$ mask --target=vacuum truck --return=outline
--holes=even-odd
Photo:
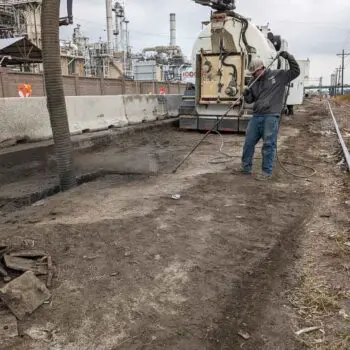
[[[195,77],[195,84],[187,84],[180,111],[180,129],[189,129],[206,131],[211,129],[228,109],[232,103],[237,102],[236,106],[231,110],[218,126],[218,131],[239,132],[245,132],[252,113],[252,105],[248,105],[240,97],[251,78],[248,68],[252,59],[258,58],[263,60],[266,67],[272,63],[278,52],[287,50],[287,42],[278,35],[274,35],[267,27],[259,27],[255,25],[248,19],[235,12],[235,1],[225,0],[208,1],[204,0],[194,0],[195,2],[213,8],[209,24],[200,32],[193,46],[192,59],[193,72]],[[271,69],[288,69],[288,63],[281,57],[271,65]]]

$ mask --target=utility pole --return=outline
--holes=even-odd
[[[322,94],[323,80],[323,79],[322,75],[319,79],[319,94],[321,100]]]
[[[339,95],[338,94],[338,88],[339,76],[338,78],[339,74],[339,68],[336,68],[335,71],[335,96]]]
[[[341,72],[341,95],[345,94],[344,93],[344,78],[345,62],[345,57],[350,56],[350,53],[345,53],[345,51],[343,48],[342,53],[336,55],[342,57]]]
[[[330,77],[330,84],[331,88],[330,89],[330,93],[332,97],[335,96],[336,82],[336,74],[334,73],[332,73]]]
[[[341,85],[341,80],[342,66],[340,65],[338,69],[338,91],[339,93],[339,88]]]

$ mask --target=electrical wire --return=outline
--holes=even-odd
[[[350,29],[347,33],[345,40],[342,47],[344,48],[347,44],[348,41],[350,37]]]

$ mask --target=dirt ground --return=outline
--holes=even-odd
[[[347,99],[343,102],[339,102],[335,101],[332,104],[332,108],[340,128],[341,128],[342,134],[344,140],[347,145],[348,149],[350,149],[350,99],[347,95]]]
[[[211,135],[184,166],[174,175],[171,170],[201,136],[197,133],[181,132],[174,129],[146,132],[134,136],[120,144],[78,157],[77,164],[91,170],[104,169],[106,176],[70,191],[47,198],[41,205],[3,211],[0,221],[1,242],[21,246],[32,239],[36,249],[43,249],[52,255],[55,266],[51,303],[41,307],[18,325],[21,336],[0,345],[0,349],[19,350],[127,349],[236,350],[350,349],[350,248],[346,243],[350,241],[349,184],[348,176],[339,165],[339,149],[330,118],[324,114],[325,109],[316,102],[309,102],[293,117],[284,119],[279,142],[279,158],[289,170],[300,175],[310,174],[311,170],[287,164],[297,162],[316,169],[317,173],[313,178],[299,178],[286,174],[277,164],[273,180],[267,183],[255,181],[254,177],[231,174],[231,168],[239,163],[238,157],[226,164],[212,164],[207,161],[218,156],[221,140],[218,135]],[[225,151],[239,156],[244,137],[237,135],[224,135]],[[297,336],[294,332],[315,325],[319,330]],[[5,185],[8,192],[21,185],[13,183]],[[173,194],[180,194],[180,200],[171,199]],[[34,181],[37,177],[20,181]],[[256,160],[256,172],[260,168]]]

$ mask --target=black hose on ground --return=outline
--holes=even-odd
[[[294,177],[299,178],[303,178],[307,179],[315,175],[318,172],[314,168],[309,166],[293,162],[289,162],[281,161],[279,157],[278,146],[278,142],[277,140],[276,151],[276,158],[278,163],[283,171],[288,174]],[[209,159],[207,163],[214,164],[219,164],[231,162],[233,158],[241,158],[241,155],[232,155],[224,152],[224,139],[222,135],[219,131],[215,131],[221,138],[221,145],[219,150],[220,156]],[[310,170],[312,173],[309,175],[304,175],[296,174],[287,169],[285,165],[295,166]],[[280,129],[282,118],[282,116],[287,104],[287,101],[290,89],[290,84],[289,84],[286,92],[286,96],[282,107],[281,114],[279,122],[279,129]],[[261,159],[261,157],[256,157],[253,159]]]

